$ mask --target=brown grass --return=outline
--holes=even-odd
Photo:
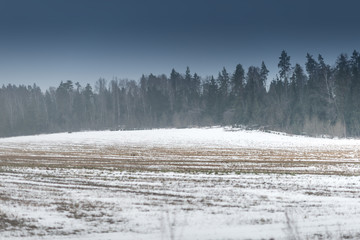
[[[22,146],[0,149],[0,167],[34,167],[67,168],[110,169],[133,171],[167,171],[190,172],[219,172],[258,173],[323,174],[359,175],[360,171],[353,171],[360,169],[360,164],[357,153],[350,149],[341,150],[293,149],[295,150],[277,149],[239,148],[178,148],[142,147],[122,147],[112,146],[100,147],[84,145],[77,145],[65,147],[53,148],[47,151],[26,146]]]

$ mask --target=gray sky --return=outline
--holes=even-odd
[[[237,63],[241,63],[246,68],[252,65],[260,66],[263,60],[270,70],[270,81],[277,72],[278,57],[283,49],[290,55],[292,64],[299,63],[304,66],[306,53],[323,55],[327,63],[333,64],[340,53],[351,54],[354,49],[360,50],[359,12],[360,2],[355,0],[332,1],[308,0],[303,1],[273,0],[214,1],[210,0],[157,1],[71,0],[1,0],[0,5],[0,84],[37,84],[45,89],[51,86],[58,86],[61,81],[71,80],[82,84],[89,83],[93,84],[100,76],[110,80],[114,77],[138,80],[142,74],[169,74],[173,67],[182,74],[188,65],[192,72],[196,72],[202,76],[215,75],[225,66],[229,72],[233,72]]]

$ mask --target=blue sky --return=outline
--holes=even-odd
[[[355,0],[333,1],[305,1],[268,0],[218,1],[206,0],[162,1],[66,0],[1,0],[0,5],[0,84],[31,84],[36,83],[45,89],[51,86],[57,86],[62,81],[71,80],[82,84],[89,83],[93,84],[100,76],[110,80],[114,77],[138,80],[142,74],[169,74],[172,68],[184,73],[187,66],[202,76],[215,75],[225,66],[231,73],[235,68],[236,64],[241,63],[246,68],[252,65],[260,66],[263,60],[270,70],[270,81],[278,71],[277,64],[280,53],[284,48],[291,57],[292,64],[299,63],[304,65],[306,53],[323,55],[327,63],[333,64],[340,53],[351,54],[354,49],[360,50],[359,12],[360,2]]]

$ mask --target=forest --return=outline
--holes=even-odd
[[[254,129],[273,130],[312,136],[360,137],[360,54],[355,50],[350,57],[346,54],[340,54],[334,64],[328,65],[320,54],[316,57],[306,54],[305,70],[300,64],[291,65],[290,57],[286,51],[282,51],[278,60],[278,74],[268,83],[268,69],[263,61],[260,66],[250,66],[247,70],[239,63],[232,73],[223,67],[218,76],[202,77],[196,73],[192,74],[188,66],[184,74],[172,69],[170,75],[143,75],[139,81],[113,78],[110,82],[100,77],[92,87],[89,83],[84,86],[70,80],[62,81],[58,87],[52,87],[44,92],[35,84],[31,86],[9,84],[0,88],[0,137],[46,133],[112,129],[113,130],[163,128],[173,127],[177,128],[222,125],[244,126]]]

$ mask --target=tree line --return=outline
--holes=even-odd
[[[0,137],[54,132],[114,129],[127,129],[224,125],[241,125],[258,128],[283,131],[296,134],[317,135],[327,135],[345,137],[360,137],[360,54],[355,50],[349,58],[345,53],[340,55],[333,66],[326,63],[321,55],[316,57],[306,54],[305,71],[300,64],[291,65],[290,56],[282,50],[278,64],[279,72],[267,88],[268,70],[264,62],[259,66],[250,66],[246,72],[242,65],[238,64],[232,73],[223,68],[216,77],[212,76],[203,78],[196,73],[192,74],[188,66],[184,74],[172,69],[170,75],[143,75],[139,81],[114,79],[109,82],[102,78],[96,82],[94,88],[89,84],[82,86],[69,80],[61,83],[57,88],[53,87],[43,92],[38,86],[10,85],[0,87]]]

